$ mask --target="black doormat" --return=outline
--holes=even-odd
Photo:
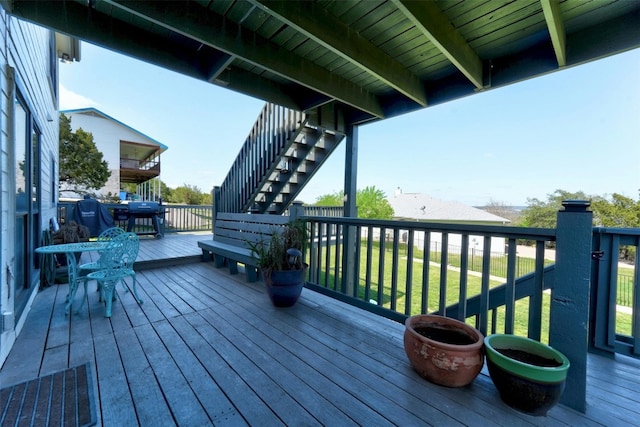
[[[96,418],[91,377],[89,363],[61,371],[2,389],[0,391],[0,426],[45,426],[49,425],[64,426],[90,426],[96,424]]]

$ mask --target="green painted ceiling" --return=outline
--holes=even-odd
[[[245,94],[301,111],[310,111],[321,106],[330,107],[330,111],[341,111],[348,122],[360,123],[387,118],[583,63],[640,46],[640,0],[514,0],[447,0],[425,1],[391,0],[354,0],[268,1],[264,0],[132,1],[105,0],[53,1],[14,0],[7,6],[12,14],[82,40]]]

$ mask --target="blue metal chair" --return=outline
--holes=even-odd
[[[97,241],[111,241],[115,237],[125,233],[125,230],[119,227],[113,227],[104,231],[97,237]],[[100,269],[100,264],[99,260],[83,264],[78,267],[80,271],[84,270],[95,271]],[[87,281],[85,278],[85,288]]]
[[[100,269],[88,274],[86,278],[97,280],[100,292],[100,300],[104,302],[106,306],[105,311],[105,317],[111,317],[112,305],[115,288],[118,282],[122,282],[127,291],[125,279],[130,276],[133,278],[133,293],[136,300],[139,304],[143,303],[137,292],[137,285],[135,273],[133,267],[139,251],[139,237],[134,233],[130,232],[126,232],[112,239],[107,248],[99,259]]]
[[[78,280],[83,280],[84,291],[84,295],[87,296],[87,289],[89,280],[87,276],[90,272],[100,270],[100,257],[98,260],[87,263],[82,264],[78,266]],[[97,241],[108,242],[112,240],[116,237],[125,233],[125,230],[119,227],[112,227],[105,230],[97,237]],[[78,310],[81,310],[84,304],[84,298]],[[100,291],[99,287],[97,291]]]

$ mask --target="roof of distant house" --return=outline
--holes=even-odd
[[[394,211],[394,217],[405,219],[427,221],[481,222],[502,224],[511,222],[510,220],[470,206],[454,201],[446,201],[434,198],[428,195],[420,193],[403,193],[401,189],[397,189],[394,196],[387,198]]]
[[[91,108],[74,109],[59,111],[65,115],[74,114],[81,114],[97,116],[110,120],[123,127],[139,135],[147,140],[152,143],[156,144],[161,148],[161,152],[166,151],[168,147],[155,139],[150,137],[147,135],[118,120],[99,110],[95,108],[91,107]]]

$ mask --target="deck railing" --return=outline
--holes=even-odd
[[[513,332],[548,341],[549,294],[544,292],[552,285],[554,268],[544,258],[544,248],[555,240],[555,230],[491,226],[395,221],[366,220],[334,217],[305,217],[310,224],[311,244],[309,255],[309,275],[310,287],[379,314],[400,321],[408,316],[421,313],[436,313],[470,321],[484,333]],[[526,241],[535,241],[536,255],[532,263],[518,263],[517,246]],[[473,241],[482,243],[481,250],[474,247]],[[449,241],[458,241],[459,245],[450,245]]]
[[[213,230],[213,209],[212,205],[189,205],[163,204],[163,213],[164,233],[196,231],[209,231]],[[127,209],[126,204],[112,203],[105,203],[103,204],[114,217],[116,224],[126,230],[128,224]],[[324,216],[329,216],[342,215],[343,207],[329,207],[305,206],[304,211],[305,215]],[[58,205],[58,222],[63,225],[72,213],[75,203],[71,202],[60,202]],[[139,230],[147,230],[153,227],[149,218],[137,218],[135,228]]]
[[[591,298],[591,333],[594,347],[599,350],[614,352],[636,357],[640,357],[640,275],[638,271],[640,264],[640,229],[602,228],[595,228],[593,232],[593,258]],[[622,252],[632,254],[634,261],[631,265],[620,262]]]
[[[392,319],[402,321],[408,316],[421,313],[437,313],[471,322],[484,333],[514,333],[549,342],[550,291],[555,280],[555,262],[544,258],[545,248],[556,240],[556,230],[414,222],[367,220],[337,217],[306,216],[311,234],[309,257],[309,287]],[[592,228],[591,252],[589,343],[595,349],[640,357],[640,275],[638,271],[640,264],[640,229]],[[532,243],[536,248],[534,258],[518,256],[518,245]],[[625,262],[621,262],[622,254],[627,254]]]
[[[341,206],[303,206],[305,216],[320,216],[325,217],[329,216],[334,217],[342,217],[344,213],[344,208]]]
[[[196,231],[211,231],[213,228],[213,210],[211,205],[184,205],[164,204],[162,207],[163,214],[161,216],[165,233]],[[126,204],[112,203],[105,203],[103,204],[114,217],[116,225],[121,227],[127,230],[128,224],[128,210]],[[75,203],[68,203],[62,202],[58,204],[58,223],[63,224],[72,213]],[[132,232],[143,232],[154,228],[150,218],[137,218]]]
[[[213,229],[213,208],[209,205],[171,205],[163,205],[165,211],[164,216],[165,232],[196,231],[209,231]]]

